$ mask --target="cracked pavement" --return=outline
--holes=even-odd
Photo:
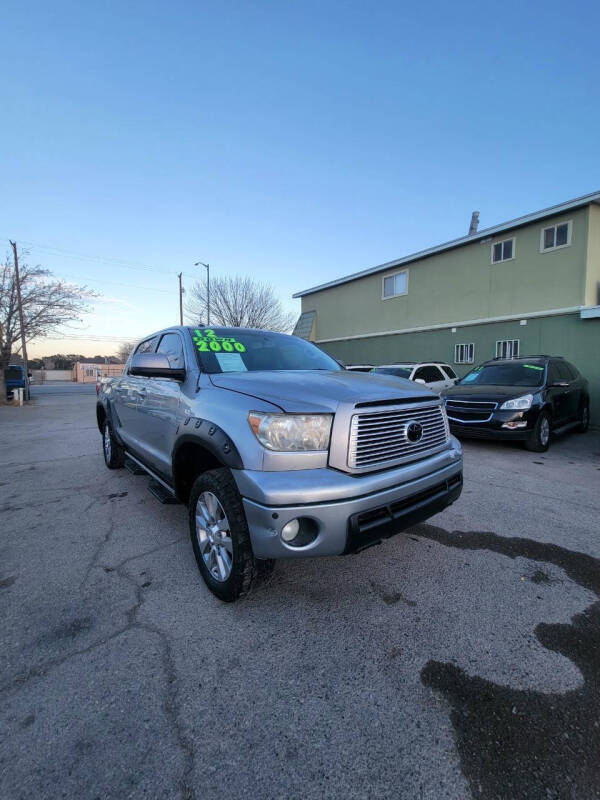
[[[457,504],[430,521],[354,557],[278,562],[274,575],[239,604],[223,605],[206,590],[195,565],[183,506],[161,506],[147,491],[147,478],[105,469],[95,420],[93,387],[38,387],[34,406],[0,409],[0,620],[0,796],[12,800],[39,798],[345,798],[594,797],[594,762],[581,757],[581,741],[596,745],[594,724],[573,703],[594,701],[599,669],[583,639],[597,642],[600,486],[600,437],[597,433],[560,439],[545,455],[527,453],[518,446],[477,442],[465,444],[465,491]],[[530,718],[535,724],[541,762],[535,766],[514,756],[509,782],[501,765],[511,736],[531,737]],[[583,774],[558,737],[564,719],[586,770]],[[552,773],[553,753],[567,781]],[[494,711],[491,720],[482,713],[488,702]],[[558,741],[544,739],[545,724]],[[491,730],[495,746],[484,743]]]

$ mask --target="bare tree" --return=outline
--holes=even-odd
[[[62,324],[79,320],[88,307],[86,302],[97,295],[85,287],[73,285],[60,280],[52,280],[50,272],[38,266],[32,268],[26,264],[20,264],[20,285],[22,300],[25,340],[29,341],[47,336],[55,331]],[[12,353],[21,350],[21,330],[17,305],[17,288],[14,268],[6,258],[4,265],[0,265],[0,403],[4,402],[6,398],[4,371],[8,365]]]
[[[255,281],[248,277],[235,276],[233,277],[218,277],[211,280],[210,287],[210,319],[212,324],[270,330],[280,332],[291,331],[296,315],[284,311],[281,302],[270,285]],[[206,283],[200,282],[194,284],[190,292],[191,298],[185,305],[186,318],[191,325],[206,324],[207,310]]]
[[[117,348],[116,356],[119,360],[119,362],[124,364],[127,360],[136,343],[134,342],[124,342]]]

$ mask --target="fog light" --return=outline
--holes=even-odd
[[[291,520],[283,526],[281,533],[281,537],[284,543],[290,547],[297,548],[308,546],[315,541],[319,533],[319,525],[314,519],[306,517],[299,517]]]
[[[503,423],[502,426],[503,428],[512,429],[523,428],[527,426],[527,420],[522,420],[520,421],[512,421]]]
[[[281,536],[284,541],[289,543],[296,537],[298,533],[300,528],[300,524],[298,519],[292,519],[283,527],[281,532]]]

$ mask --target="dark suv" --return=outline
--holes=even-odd
[[[549,448],[551,432],[558,433],[573,428],[585,433],[589,425],[589,385],[574,366],[561,357],[538,355],[509,360],[497,359],[486,362],[472,370],[453,387],[442,393],[452,433],[459,437],[463,437],[523,440],[527,449],[542,453]]]

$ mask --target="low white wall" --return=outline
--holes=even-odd
[[[47,383],[61,381],[72,381],[73,379],[71,370],[31,370],[33,380],[34,384],[39,383]]]

